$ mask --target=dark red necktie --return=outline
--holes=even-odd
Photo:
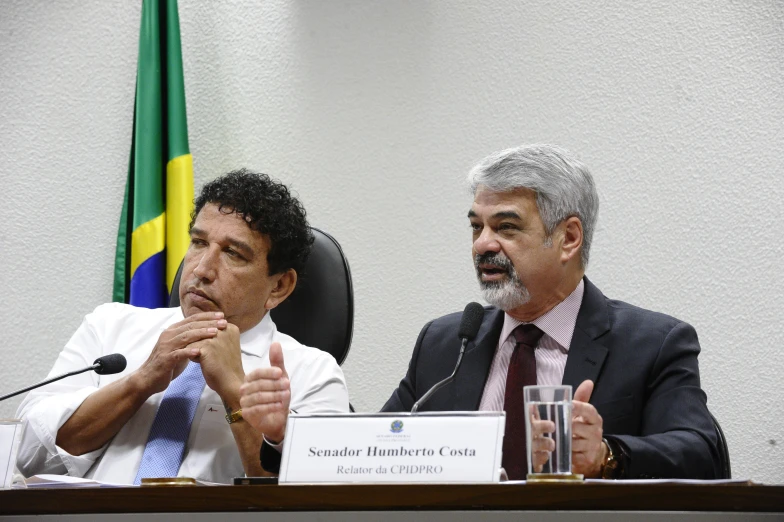
[[[532,324],[525,324],[517,327],[512,333],[517,343],[510,361],[508,369],[504,403],[504,409],[506,413],[506,421],[503,448],[502,464],[505,469],[510,480],[525,480],[527,473],[526,434],[523,387],[537,384],[536,371],[535,348],[543,333],[539,328]]]

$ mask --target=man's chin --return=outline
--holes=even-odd
[[[524,305],[530,301],[530,295],[527,289],[518,287],[514,285],[502,284],[491,285],[486,282],[480,282],[480,289],[484,300],[490,304],[504,311],[509,311]]]

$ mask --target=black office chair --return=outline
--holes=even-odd
[[[718,421],[713,414],[709,412],[713,421],[718,441],[719,451],[719,459],[720,469],[722,476],[717,477],[723,479],[731,479],[731,467],[729,451],[725,436],[720,426]]]
[[[311,226],[315,240],[303,274],[299,274],[296,288],[288,298],[271,312],[271,316],[278,330],[294,338],[302,344],[318,348],[331,354],[339,364],[343,363],[349,351],[353,333],[353,317],[354,313],[352,280],[348,263],[338,242],[329,234]],[[173,290],[169,303],[169,307],[180,306],[178,291],[182,269],[182,262],[173,283]]]

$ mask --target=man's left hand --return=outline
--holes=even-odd
[[[602,440],[603,436],[603,422],[595,407],[588,403],[593,391],[594,383],[589,380],[582,382],[575,392],[573,399],[572,412],[572,473],[582,474],[587,478],[596,478],[600,476],[602,464],[605,458],[607,449]]]
[[[283,441],[291,402],[291,385],[288,374],[285,368],[282,347],[279,342],[272,342],[269,351],[270,368],[256,368],[246,376],[246,382],[241,389],[241,402],[244,418],[255,428],[272,442],[279,443]]]
[[[199,355],[191,360],[200,363],[207,386],[216,391],[227,407],[234,410],[239,408],[240,387],[244,380],[245,375],[242,364],[240,345],[240,331],[234,324],[228,323],[226,330],[219,330],[214,338],[202,340],[190,346],[199,349]]]

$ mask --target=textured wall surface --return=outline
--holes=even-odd
[[[784,484],[784,418],[780,415],[784,300],[779,230],[784,222],[784,4],[775,0],[618,2],[479,0],[461,2],[411,1],[252,2],[179,0],[189,122],[197,186],[231,168],[247,166],[273,174],[298,191],[314,224],[331,232],[342,243],[353,270],[356,304],[355,341],[344,367],[355,407],[369,411],[380,407],[404,373],[418,331],[426,321],[479,298],[470,260],[470,233],[465,215],[471,201],[461,181],[471,165],[492,151],[527,142],[554,142],[574,151],[595,173],[602,204],[588,275],[609,296],[677,316],[695,325],[702,341],[701,371],[710,406],[728,435],[735,476]],[[116,228],[123,195],[130,141],[140,2],[5,0],[0,5],[0,282],[6,325],[0,349],[0,393],[43,378],[83,315],[110,298]],[[12,416],[18,400],[0,404],[0,417]]]

